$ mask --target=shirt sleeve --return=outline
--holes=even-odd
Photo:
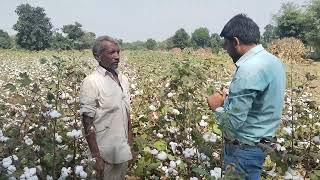
[[[94,117],[96,113],[97,104],[98,90],[93,81],[92,80],[92,79],[87,78],[82,82],[80,90],[80,115],[85,115],[89,117]]]
[[[224,103],[224,107],[217,108],[215,112],[215,116],[218,122],[223,128],[232,130],[236,130],[242,127],[247,118],[247,116],[252,107],[253,102],[259,93],[265,89],[268,83],[263,77],[264,76],[259,76],[259,73],[249,72],[243,72],[239,71],[234,78],[230,85],[230,91],[228,96]]]

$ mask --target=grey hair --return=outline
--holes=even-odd
[[[104,50],[101,45],[101,44],[103,41],[107,41],[117,44],[116,40],[115,40],[112,38],[108,36],[99,36],[95,41],[92,48],[92,52],[95,57],[100,55],[103,51]]]

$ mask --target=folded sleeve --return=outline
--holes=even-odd
[[[97,102],[98,96],[98,90],[93,80],[94,79],[86,78],[85,78],[81,85],[80,92],[80,116],[85,115],[89,117],[93,117],[95,116],[98,100]]]

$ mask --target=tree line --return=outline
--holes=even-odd
[[[42,50],[47,49],[66,50],[77,49],[75,50],[90,49],[96,37],[95,33],[86,31],[82,29],[82,25],[78,22],[71,24],[65,25],[60,29],[54,29],[49,17],[47,17],[44,9],[40,7],[33,7],[28,4],[22,4],[17,7],[15,11],[19,18],[12,28],[18,32],[15,36],[10,37],[7,32],[0,30],[0,48],[20,48],[30,50]],[[320,53],[320,0],[312,0],[305,6],[300,7],[292,3],[283,4],[278,13],[273,16],[272,22],[265,27],[261,39],[261,43],[266,46],[272,41],[286,37],[294,37],[302,40],[307,45]],[[117,39],[121,48],[134,50],[143,49],[148,49],[152,50],[159,49],[167,49],[178,48],[182,49],[191,47],[194,48],[210,48],[215,52],[219,51],[223,44],[219,34],[209,32],[208,28],[204,27],[200,27],[195,30],[190,35],[182,28],[176,31],[174,35],[163,41],[157,41],[150,38],[145,41],[125,42],[121,39]]]

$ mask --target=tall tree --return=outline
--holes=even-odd
[[[268,43],[269,43],[274,40],[279,38],[278,32],[277,31],[277,27],[273,25],[269,24],[267,25],[266,25],[264,29],[266,31],[264,31],[262,39],[263,43],[267,44]]]
[[[186,31],[182,28],[178,30],[177,30],[174,35],[171,39],[172,44],[173,42],[173,47],[177,47],[178,48],[183,49],[189,46],[190,38],[190,37]]]
[[[8,33],[0,29],[0,48],[7,49],[11,48],[12,46],[11,39]]]
[[[197,29],[192,33],[191,39],[192,41],[196,46],[196,47],[200,47],[204,48],[205,47],[209,47],[210,43],[210,39],[209,30],[207,28],[201,27]]]
[[[316,51],[320,53],[320,0],[312,0],[308,6],[307,5],[306,14],[306,19],[305,23],[307,27],[306,38],[309,45],[313,46],[316,50]]]
[[[301,9],[296,5],[292,3],[287,3],[282,5],[280,12],[276,15],[274,17],[274,21],[276,22],[277,26],[277,34],[278,32],[280,38],[287,37],[293,37],[301,39],[301,40],[305,40],[304,35],[306,29],[304,20],[304,15]]]
[[[63,26],[62,31],[66,34],[68,38],[73,40],[76,41],[80,40],[85,34],[85,33],[82,29],[82,25],[80,23],[76,22],[75,22],[74,26],[73,24],[65,25]]]
[[[149,38],[151,39],[147,39],[147,41],[145,43],[145,47],[150,50],[154,50],[156,48],[157,44],[157,42],[153,39]]]
[[[223,47],[223,41],[220,36],[216,33],[212,33],[214,34],[211,34],[210,41],[210,46],[212,49],[212,51],[216,53],[220,51],[219,50]]]
[[[42,50],[46,48],[50,47],[51,42],[52,38],[52,25],[50,21],[50,18],[46,17],[45,10],[40,7],[33,7],[28,4],[22,4],[17,7],[15,11],[18,15],[18,19],[17,23],[12,28],[17,31],[16,40],[17,44],[22,48],[30,50]]]

